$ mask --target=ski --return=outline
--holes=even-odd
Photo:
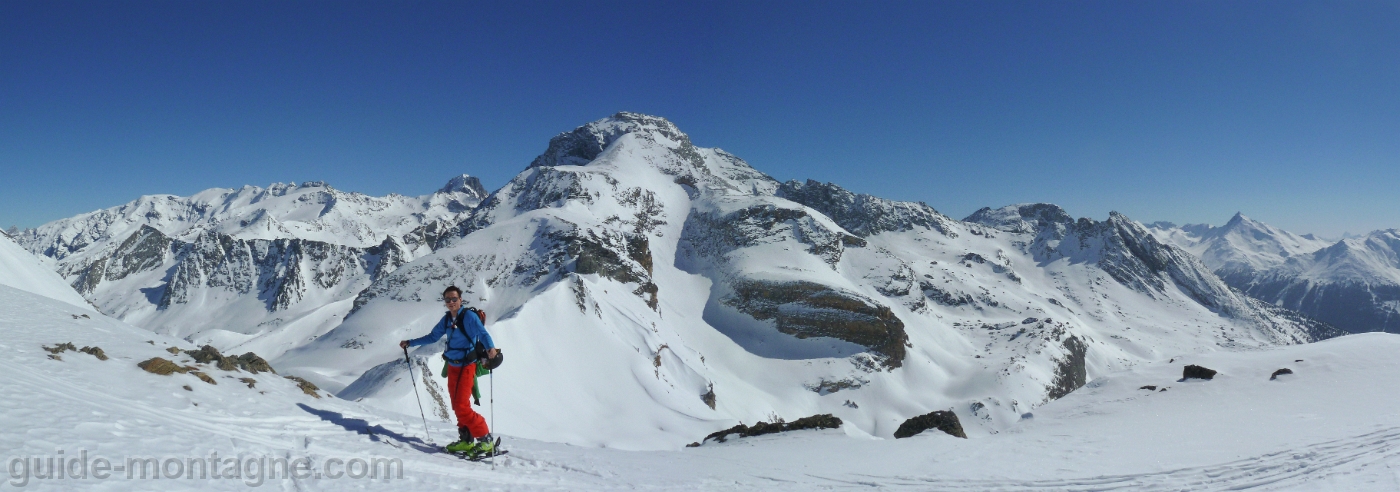
[[[453,452],[446,449],[446,447],[438,448],[444,453],[452,455],[464,460],[476,462],[482,461],[493,457],[508,454],[509,451],[500,449],[501,438],[497,437],[494,443],[495,450],[491,453],[475,455],[469,453]]]
[[[468,453],[454,453],[449,451],[443,450],[443,452],[467,461],[478,462],[489,459],[494,456],[500,456],[508,454],[509,450],[499,450],[492,454],[488,453],[488,454],[473,455]]]

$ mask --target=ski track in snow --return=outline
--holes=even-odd
[[[1096,491],[1122,490],[1161,491],[1237,490],[1286,490],[1296,488],[1310,481],[1333,475],[1348,474],[1368,467],[1383,466],[1400,458],[1400,427],[1392,427],[1360,435],[1312,444],[1296,449],[1281,451],[1214,465],[1176,469],[1153,473],[1098,476],[1068,479],[1028,480],[960,480],[935,477],[903,476],[885,477],[866,475],[863,481],[815,475],[811,477],[857,488],[872,486],[895,488],[1002,491],[1031,490]]]

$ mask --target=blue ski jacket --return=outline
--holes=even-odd
[[[464,306],[452,317],[445,316],[437,323],[429,334],[409,341],[409,347],[414,347],[434,343],[447,334],[447,347],[444,353],[444,358],[448,360],[450,365],[459,366],[475,361],[473,352],[478,342],[486,349],[495,348],[493,341],[476,314],[468,311]],[[462,329],[453,328],[453,317],[462,318]],[[461,364],[451,364],[451,361],[461,361]]]

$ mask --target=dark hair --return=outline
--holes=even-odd
[[[445,296],[450,292],[456,292],[459,298],[462,296],[462,292],[459,288],[454,285],[448,287],[444,290],[442,295]]]

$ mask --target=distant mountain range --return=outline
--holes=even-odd
[[[832,413],[869,435],[889,436],[908,417],[952,408],[972,434],[999,432],[1032,408],[1073,391],[1100,374],[1186,353],[1309,342],[1341,334],[1335,327],[1267,301],[1215,273],[1231,260],[1229,274],[1278,271],[1266,254],[1303,258],[1312,238],[1247,233],[1260,247],[1237,251],[1204,243],[1210,228],[1146,227],[1116,212],[1103,221],[1072,217],[1055,205],[1039,204],[982,209],[960,222],[924,204],[888,200],[813,181],[780,182],[721,149],[696,147],[672,122],[649,115],[620,113],[560,134],[512,180],[489,194],[466,175],[427,197],[367,197],[316,183],[208,190],[192,197],[156,196],[19,232],[14,240],[44,260],[105,313],[144,328],[237,352],[253,351],[343,397],[416,414],[413,394],[396,381],[407,375],[396,341],[423,334],[442,314],[438,299],[445,286],[459,285],[468,303],[486,310],[489,330],[508,356],[496,379],[516,398],[541,400],[522,413],[498,416],[516,435],[611,447],[653,446],[658,428],[678,446],[732,423]],[[634,437],[585,423],[619,418],[645,429]],[[1336,254],[1307,265],[1383,257]],[[442,347],[427,346],[414,354],[429,374],[428,358]]]
[[[1288,309],[1298,311],[1352,333],[1375,331],[1400,332],[1400,230],[1382,230],[1333,242],[1306,235],[1296,235],[1237,214],[1222,226],[1194,225],[1179,226],[1169,223],[1155,223],[1148,229],[1156,236],[1195,254],[1226,283],[1254,297]]]
[[[207,190],[190,197],[163,195],[145,196],[126,204],[54,222],[15,234],[14,240],[43,259],[105,313],[159,333],[274,356],[339,324],[357,293],[402,264],[430,250],[438,234],[468,214],[486,195],[477,178],[465,175],[454,178],[434,194],[417,197],[395,195],[376,197],[340,191],[322,182]]]

